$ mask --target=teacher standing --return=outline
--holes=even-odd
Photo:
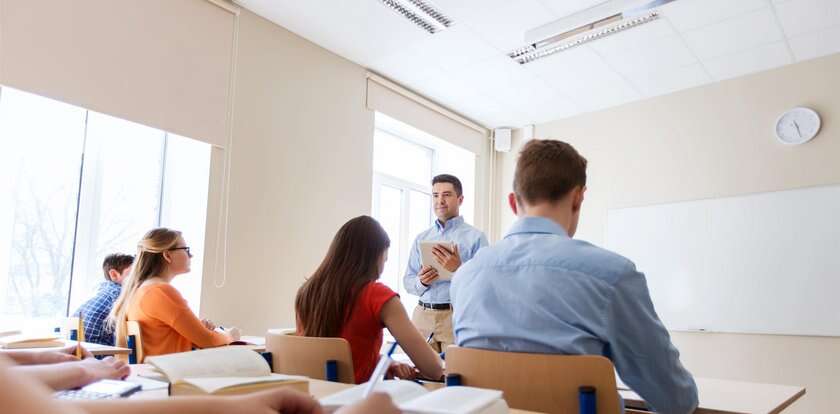
[[[447,174],[442,174],[434,177],[432,181],[433,206],[436,219],[432,227],[417,236],[412,247],[407,269],[404,279],[404,286],[409,293],[419,296],[420,300],[412,315],[412,321],[424,337],[431,337],[430,344],[437,352],[445,351],[446,346],[454,343],[452,323],[452,311],[449,292],[450,280],[440,280],[437,270],[427,265],[421,265],[420,241],[439,241],[443,243],[433,248],[435,259],[440,266],[453,273],[464,263],[473,258],[479,249],[488,245],[485,235],[479,230],[465,222],[459,211],[464,199],[462,185],[457,177]]]

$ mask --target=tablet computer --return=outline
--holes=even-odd
[[[439,276],[437,280],[452,280],[453,273],[448,271],[441,265],[437,261],[432,251],[434,246],[440,245],[451,251],[454,251],[454,243],[450,241],[438,240],[429,240],[425,241],[420,241],[421,264],[431,266],[437,270]]]

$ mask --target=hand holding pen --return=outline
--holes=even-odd
[[[370,378],[366,384],[367,384],[364,390],[363,397],[368,397],[374,390],[377,384],[382,380],[392,361],[391,357],[398,343],[395,341],[390,348],[387,354],[383,355],[380,359]]]

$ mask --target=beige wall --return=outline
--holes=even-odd
[[[236,68],[230,189],[227,279],[223,287],[216,288],[222,277],[219,271],[208,271],[203,280],[201,315],[221,322],[239,326],[247,333],[260,334],[270,327],[294,326],[293,302],[298,286],[315,270],[336,230],[350,217],[370,213],[373,113],[365,108],[365,70],[243,9],[240,19]],[[212,250],[218,207],[214,205],[208,213],[208,247]],[[210,200],[220,196],[216,187]]]
[[[535,137],[561,139],[570,142],[589,160],[589,182],[578,237],[603,245],[607,209],[840,183],[840,53],[829,57],[589,114],[535,126]],[[840,401],[840,338],[673,332],[674,341],[681,351],[683,361],[694,375],[807,386],[807,396],[791,408],[792,413],[835,412]],[[822,114],[823,126],[820,135],[807,145],[792,148],[776,143],[773,133],[774,120],[785,110],[798,105],[810,106]],[[503,194],[510,191],[516,152],[522,141],[517,139],[515,149],[501,160],[497,170]],[[501,228],[506,229],[513,220],[512,214],[501,214]]]

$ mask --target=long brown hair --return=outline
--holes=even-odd
[[[114,304],[109,314],[107,322],[109,329],[115,332],[116,346],[125,346],[126,338],[126,320],[129,306],[133,299],[138,288],[149,278],[161,275],[165,272],[168,265],[162,253],[175,247],[181,237],[181,232],[165,228],[156,228],[146,233],[138,245],[135,265],[130,274],[123,282],[121,292]]]
[[[390,245],[388,235],[376,220],[368,216],[360,216],[350,220],[341,227],[335,236],[320,266],[298,291],[295,304],[299,334],[316,337],[339,337],[343,325],[349,316],[350,311],[363,287],[379,277],[379,258],[386,252]]]

